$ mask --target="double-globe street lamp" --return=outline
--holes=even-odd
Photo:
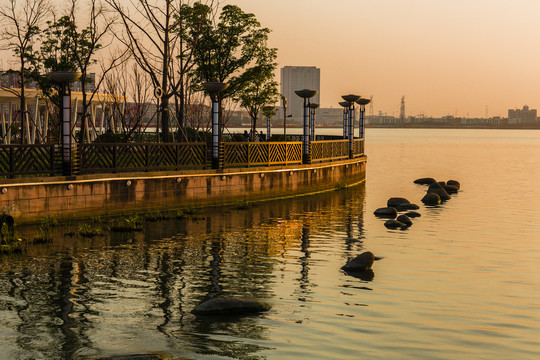
[[[221,92],[228,88],[229,84],[220,82],[207,82],[202,84],[206,90],[207,90],[212,100],[212,168],[217,170],[220,166],[220,148],[221,142],[220,105],[220,92]]]
[[[71,115],[71,101],[69,88],[69,84],[79,79],[82,74],[81,72],[69,71],[55,71],[50,73],[50,76],[53,80],[61,85],[60,91],[61,105],[61,136],[62,142],[61,146],[62,152],[62,175],[67,176],[72,175],[72,167],[71,154],[72,150]]]
[[[362,96],[351,94],[347,95],[342,96],[343,100],[344,100],[349,103],[349,114],[348,123],[349,127],[348,131],[349,145],[349,158],[353,159],[353,149],[354,127],[354,120],[355,102],[359,100]]]
[[[304,89],[300,90],[295,90],[295,94],[304,99],[303,110],[303,163],[309,163],[310,159],[309,152],[309,99],[316,95],[318,92],[317,90]]]

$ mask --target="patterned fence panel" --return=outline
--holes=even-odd
[[[26,145],[0,145],[0,177],[5,178],[11,178],[23,176],[52,176],[61,174],[61,160],[59,147],[55,145]]]
[[[249,143],[245,142],[224,142],[223,147],[224,167],[247,166],[249,165],[248,157],[249,151]]]
[[[242,166],[247,167],[293,164],[302,162],[301,142],[250,142],[252,143],[241,142],[235,143],[227,141],[224,145],[224,167],[238,167]]]
[[[80,173],[100,173],[134,171],[172,170],[185,169],[204,169],[206,166],[206,143],[152,143],[142,144],[130,143],[128,144],[84,144],[79,146],[79,169]]]
[[[355,139],[353,145],[353,154],[355,157],[358,156],[364,155],[364,139]]]
[[[333,161],[347,159],[349,156],[349,140],[334,140],[332,141],[317,141],[311,142],[311,162]]]

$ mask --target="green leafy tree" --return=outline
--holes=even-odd
[[[225,5],[222,10],[216,23],[212,18],[212,12],[209,8],[198,13],[205,18],[197,22],[198,30],[200,35],[194,48],[194,59],[196,66],[193,75],[196,83],[215,81],[226,82],[230,85],[221,95],[219,101],[225,97],[230,97],[240,102],[249,111],[255,127],[257,115],[264,106],[274,103],[277,99],[277,84],[273,79],[273,73],[277,65],[275,61],[277,50],[268,47],[267,42],[270,29],[261,27],[254,14],[246,13],[236,5]]]

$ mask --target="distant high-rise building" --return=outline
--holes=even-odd
[[[320,68],[312,66],[286,66],[281,69],[281,94],[288,98],[288,114],[292,114],[295,122],[297,123],[302,121],[303,103],[303,99],[296,95],[294,91],[305,89],[315,90],[319,91],[317,95],[310,99],[310,102],[320,104]]]
[[[508,109],[508,124],[533,124],[537,122],[537,109],[531,109],[526,105],[521,109]]]

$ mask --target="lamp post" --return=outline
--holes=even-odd
[[[220,82],[207,82],[202,84],[211,96],[212,102],[212,168],[217,170],[220,166],[220,151],[219,151],[221,143],[220,114],[220,102],[219,93],[224,90],[228,88],[229,84]]]
[[[359,134],[359,138],[362,139],[364,138],[364,133],[365,125],[364,120],[365,106],[370,103],[371,99],[361,98],[356,101],[356,103],[360,105],[360,115]]]
[[[271,118],[270,114],[274,113],[275,115],[274,106],[265,106],[267,107],[263,107],[263,114],[265,114],[267,118],[267,124],[266,141],[268,141],[270,140],[271,132]]]
[[[304,90],[295,90],[295,94],[304,99],[303,122],[303,163],[310,163],[309,148],[309,98],[314,96],[319,92],[316,90],[302,89]]]
[[[287,97],[286,97],[282,95],[283,112],[284,120],[284,141],[287,141],[286,125],[287,117],[287,108],[288,102]]]
[[[343,107],[343,138],[346,139],[348,138],[348,134],[347,136],[348,130],[348,108],[350,107],[350,103],[346,101],[341,101],[343,102],[339,102],[339,105]]]
[[[310,137],[310,141],[315,141],[315,112],[316,110],[319,106],[319,104],[314,103],[310,103],[309,107],[310,107],[311,118],[310,121],[310,128],[311,132]]]
[[[72,164],[71,159],[72,145],[71,122],[71,101],[70,97],[69,84],[77,80],[82,75],[81,72],[67,71],[56,71],[50,73],[50,77],[57,83],[61,84],[60,93],[61,101],[61,137],[62,141],[61,145],[62,153],[62,175],[67,176],[72,175]]]
[[[349,121],[348,123],[349,127],[348,131],[349,145],[349,158],[353,159],[353,149],[354,127],[354,113],[355,107],[354,105],[356,101],[360,99],[360,95],[348,94],[350,95],[346,95],[342,96],[343,100],[344,100],[350,103],[349,109]]]

